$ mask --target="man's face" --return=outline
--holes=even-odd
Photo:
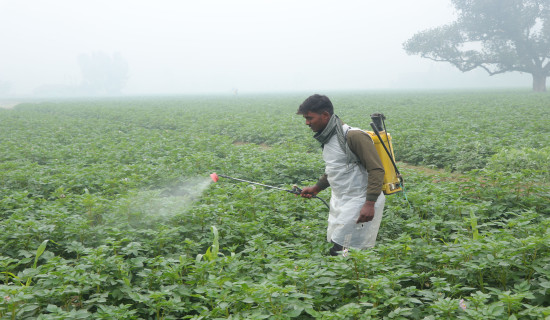
[[[310,111],[303,115],[306,121],[305,124],[309,126],[313,132],[320,132],[325,128],[329,121],[331,117],[329,113],[325,111],[322,113],[316,113]]]

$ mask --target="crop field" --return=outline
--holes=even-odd
[[[217,96],[139,97],[49,101],[20,104],[11,109],[0,109],[0,319],[550,319],[550,95],[519,91],[379,92],[330,93],[337,114],[349,125],[369,129],[370,113],[384,112],[399,167],[405,182],[405,192],[388,196],[376,247],[331,258],[326,240],[327,209],[321,201],[300,198],[289,193],[222,178],[216,184],[208,177],[212,172],[287,189],[312,185],[324,171],[320,147],[296,109],[309,94]],[[330,189],[318,195],[328,201]]]

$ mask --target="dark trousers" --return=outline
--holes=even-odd
[[[340,252],[344,250],[343,246],[340,245],[332,241],[331,242],[333,243],[333,247],[329,250],[331,256],[337,256],[340,254],[337,252]]]

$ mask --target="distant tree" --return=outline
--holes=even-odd
[[[409,55],[416,54],[435,61],[449,62],[460,70],[465,72],[478,68],[483,68],[490,76],[514,71],[528,73],[532,75],[534,91],[546,91],[546,80],[550,75],[550,0],[451,0],[458,16],[456,21],[450,24],[422,31],[416,34],[404,43],[404,48]]]
[[[126,61],[121,55],[117,53],[111,56],[102,52],[98,52],[90,54],[83,54],[79,55],[78,59],[82,75],[81,89],[87,94],[100,95],[114,95],[119,94],[126,84],[128,77],[128,65]]]

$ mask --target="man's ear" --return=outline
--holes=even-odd
[[[331,117],[330,113],[327,111],[323,111],[321,114],[321,116],[324,122],[327,123],[328,123]]]

